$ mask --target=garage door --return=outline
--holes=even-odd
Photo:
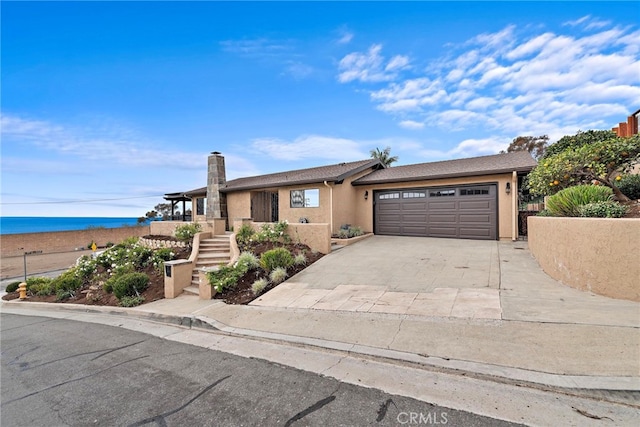
[[[496,184],[483,185],[452,187],[386,190],[375,192],[375,234],[386,235],[415,236],[497,240],[497,217]]]

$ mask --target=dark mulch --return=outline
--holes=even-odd
[[[43,296],[29,295],[26,301],[33,302],[67,303],[91,305],[112,306],[118,306],[120,301],[111,293],[104,292],[100,284],[96,283],[87,283],[80,289],[76,293],[74,297],[58,301],[55,295]],[[141,293],[146,303],[152,302],[164,298],[164,273],[156,270],[153,266],[150,266],[138,271],[148,275],[150,279],[147,289]],[[190,249],[186,248],[173,248],[176,254],[176,259],[187,259],[190,255]],[[19,298],[19,292],[16,291],[3,296],[2,300],[14,300]]]
[[[257,280],[263,278],[268,278],[268,274],[263,269],[255,269],[249,271],[240,278],[236,287],[214,295],[214,299],[221,299],[230,304],[248,304],[259,296],[254,295],[251,288],[253,283]],[[245,249],[243,249],[251,252],[259,258],[261,254],[271,249],[278,247],[286,247],[294,256],[300,253],[304,253],[307,259],[306,265],[294,266],[287,269],[287,278],[290,278],[318,260],[324,255],[318,252],[314,252],[307,246],[302,244],[260,243],[256,243]],[[266,292],[278,285],[271,284],[263,291]]]
[[[626,215],[625,213],[624,218],[640,218],[640,200],[634,200],[627,202],[621,204],[628,206],[627,207],[628,209]]]

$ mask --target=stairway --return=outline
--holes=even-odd
[[[230,262],[231,256],[230,237],[228,234],[200,240],[198,249],[198,255],[195,261],[195,266],[192,273],[191,285],[183,290],[187,292],[199,294],[199,274],[198,269],[205,267],[214,267],[222,265],[226,265]]]

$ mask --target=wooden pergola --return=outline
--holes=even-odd
[[[192,215],[186,215],[186,202],[192,199],[185,194],[181,192],[179,193],[169,193],[164,195],[164,199],[171,203],[171,216],[170,220],[179,221],[192,221]],[[182,210],[180,215],[176,215],[175,212],[176,205],[177,205],[182,201]]]

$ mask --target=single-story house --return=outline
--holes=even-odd
[[[346,224],[360,227],[363,231],[386,235],[418,236],[499,240],[517,240],[518,193],[523,179],[537,164],[529,152],[516,152],[469,158],[391,167],[386,167],[378,160],[370,159],[243,178],[226,181],[223,156],[215,151],[209,157],[208,186],[187,192],[166,194],[165,198],[171,201],[188,199],[192,201],[194,220],[251,218],[257,222],[272,222],[283,220],[294,222],[329,223],[333,234]]]

